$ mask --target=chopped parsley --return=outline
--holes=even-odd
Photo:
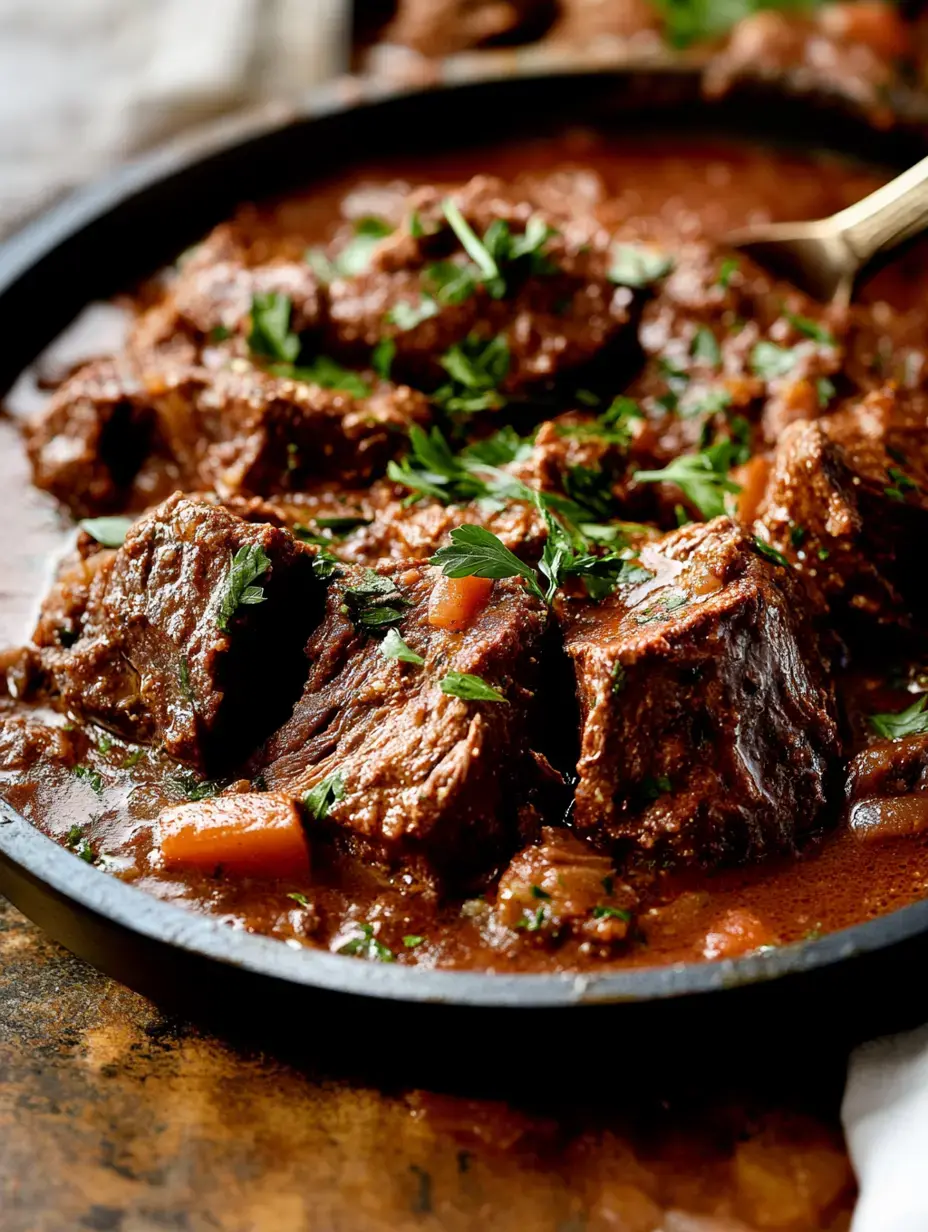
[[[95,857],[93,849],[89,841],[86,837],[82,826],[74,825],[69,830],[65,838],[65,845],[86,863],[94,863]]]
[[[358,935],[350,939],[338,948],[337,953],[344,955],[359,957],[372,961],[389,962],[395,961],[395,955],[390,949],[379,941],[374,934],[374,926],[368,922],[358,925],[360,931]]]
[[[628,924],[632,919],[632,913],[628,910],[608,905],[598,904],[592,910],[592,915],[594,919],[617,919]]]
[[[343,391],[359,399],[370,395],[372,387],[356,372],[346,368],[330,357],[320,354],[310,361],[296,366],[284,364],[274,366],[271,371],[276,375],[320,386],[322,388]]]
[[[451,379],[433,393],[433,401],[448,413],[470,413],[490,409],[500,409],[507,401],[498,388],[508,375],[510,364],[510,353],[507,338],[501,334],[487,340],[471,334],[463,342],[454,344],[441,357],[439,362]]]
[[[411,949],[419,946],[425,942],[426,938],[420,935],[408,934],[409,935],[404,935],[402,939],[404,947]]]
[[[178,679],[181,693],[187,701],[193,702],[195,699],[190,679],[189,670],[189,664],[186,656],[180,656],[178,663]]]
[[[412,604],[401,594],[393,580],[368,568],[364,572],[362,580],[342,591],[343,609],[349,616],[356,629],[370,633],[385,630],[403,620],[406,610]]]
[[[644,415],[637,403],[631,398],[618,395],[603,413],[592,420],[574,424],[555,424],[559,436],[578,439],[590,437],[626,449],[631,442],[633,434],[632,423],[636,420],[642,420]]]
[[[720,346],[711,330],[706,327],[700,327],[695,334],[691,346],[691,354],[694,359],[701,360],[714,367],[719,367],[722,358]]]
[[[106,755],[112,749],[114,742],[111,736],[107,732],[102,732],[97,740],[97,748],[101,754]]]
[[[244,545],[238,549],[231,561],[227,575],[219,589],[216,624],[221,632],[229,632],[229,623],[240,607],[259,604],[265,601],[264,589],[252,584],[270,568],[271,562],[261,546],[253,543]]]
[[[305,259],[322,282],[327,283],[338,277],[351,277],[364,273],[369,267],[374,249],[381,240],[392,233],[392,227],[384,220],[376,216],[366,216],[354,221],[354,235],[335,257],[330,259],[321,248],[310,248],[305,255]]]
[[[806,528],[799,524],[792,524],[790,531],[790,538],[792,546],[796,548],[800,548],[808,533]]]
[[[835,384],[828,377],[820,377],[815,380],[815,385],[818,403],[821,409],[825,409],[835,396],[837,391]]]
[[[292,892],[287,894],[287,897],[297,903],[302,907],[306,909],[311,909],[311,903],[304,894],[297,892]]]
[[[397,352],[397,343],[391,338],[383,338],[374,347],[371,354],[371,368],[384,380],[390,380],[392,365]]]
[[[673,267],[673,259],[668,255],[656,249],[636,244],[626,243],[615,243],[610,251],[612,260],[608,275],[609,279],[617,284],[637,289],[651,285],[670,272]]]
[[[197,802],[210,798],[220,793],[225,785],[222,781],[201,779],[192,771],[186,769],[168,777],[166,781],[173,791],[184,796],[190,801]]]
[[[725,493],[737,494],[742,489],[728,477],[733,458],[735,447],[731,440],[724,440],[695,454],[683,455],[672,460],[664,469],[636,472],[635,481],[640,483],[659,482],[674,483],[707,520],[725,514]]]
[[[634,617],[639,625],[644,625],[662,621],[674,612],[686,605],[689,601],[689,596],[682,592],[674,591],[659,598],[655,603],[650,605]]]
[[[868,721],[872,730],[882,737],[892,740],[897,740],[908,736],[928,733],[928,715],[925,711],[928,704],[928,695],[922,695],[909,707],[897,713],[880,713],[871,715]]]
[[[251,306],[251,327],[248,339],[248,345],[253,354],[290,364],[296,360],[301,348],[299,336],[290,330],[292,304],[289,296],[275,292],[254,294]]]
[[[380,652],[384,658],[397,660],[419,666],[424,665],[425,661],[423,657],[413,651],[402,638],[394,627],[390,627],[380,646]]]
[[[107,516],[103,517],[82,519],[79,523],[79,527],[86,532],[101,546],[109,548],[117,548],[123,545],[126,535],[133,523],[133,519],[127,517]]]
[[[530,274],[549,274],[556,268],[542,251],[554,232],[539,215],[530,218],[522,235],[514,235],[507,221],[498,218],[490,224],[481,240],[467,222],[456,203],[448,197],[443,203],[443,213],[474,266],[462,266],[454,262],[443,262],[428,268],[425,276],[438,286],[438,297],[448,304],[461,302],[474,292],[478,284],[482,284],[491,297],[498,299],[508,294],[513,275],[523,269]]]
[[[422,296],[417,305],[406,301],[399,301],[386,315],[385,319],[390,323],[396,325],[399,330],[405,332],[413,329],[425,321],[437,315],[440,309],[436,300],[429,296]]]
[[[232,330],[222,324],[213,327],[209,332],[209,340],[213,343],[220,343],[229,339],[232,335]]]
[[[757,536],[753,537],[753,544],[756,550],[763,556],[770,560],[774,563],[786,567],[790,567],[790,562],[785,556],[770,544]]]
[[[893,486],[884,487],[884,492],[887,497],[898,502],[905,502],[906,493],[919,492],[919,485],[897,467],[890,467],[887,471],[888,476],[893,482]]]
[[[739,270],[739,262],[736,257],[730,256],[724,259],[720,265],[717,280],[717,284],[724,289],[728,288],[730,284],[732,276]]]
[[[543,905],[532,911],[524,908],[524,913],[522,918],[516,922],[515,928],[529,932],[535,932],[541,930],[547,921],[548,911]]]
[[[614,695],[618,695],[624,690],[627,679],[627,674],[625,669],[620,661],[616,661],[613,667],[611,674],[612,681],[611,690]]]
[[[453,696],[466,701],[487,701],[508,704],[507,700],[501,692],[487,683],[484,679],[476,675],[450,671],[441,680],[439,686],[442,693]]]
[[[337,771],[318,782],[303,798],[303,804],[313,817],[318,821],[323,821],[328,815],[333,805],[344,798],[345,792],[345,783],[343,774]]]
[[[127,770],[134,768],[141,760],[144,755],[144,750],[140,747],[127,754],[127,755],[120,764],[120,769]]]
[[[551,900],[551,895],[542,888],[536,884],[532,884],[531,891],[532,896],[537,899],[547,900]]]
[[[80,764],[74,766],[73,771],[75,777],[87,783],[95,793],[101,794],[104,788],[104,782],[100,773],[84,765]]]
[[[788,375],[793,370],[798,357],[796,349],[783,347],[766,340],[761,340],[755,344],[750,353],[750,364],[753,374],[765,380],[771,380]]]
[[[317,517],[313,519],[316,526],[323,530],[328,531],[335,536],[341,537],[360,527],[371,525],[373,519],[359,514],[349,514]]]
[[[615,502],[608,474],[600,468],[575,465],[567,469],[563,477],[564,490],[573,501],[589,510],[597,519],[608,520],[615,511]]]
[[[728,390],[723,388],[709,389],[694,401],[688,401],[685,406],[681,408],[681,414],[688,418],[699,415],[710,416],[722,413],[731,405],[732,397]]]
[[[824,326],[810,318],[792,313],[784,308],[783,314],[796,331],[805,336],[828,346],[836,346],[834,335]]]

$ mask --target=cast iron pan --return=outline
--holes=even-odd
[[[755,1033],[773,1022],[780,1033],[800,1006],[804,1022],[864,1035],[890,1024],[928,1016],[928,1005],[914,1004],[909,976],[928,956],[928,901],[822,939],[732,961],[586,975],[496,975],[436,971],[360,961],[234,931],[215,920],[158,900],[74,858],[4,805],[0,811],[0,892],[63,944],[132,987],[189,1011],[240,1018],[256,1007],[263,1018],[302,1026],[339,1023],[337,1035],[347,1047],[376,1011],[379,1033],[410,1012],[446,1027],[452,1019],[487,1022],[480,1007],[495,1007],[500,1040],[507,1039],[506,1020],[524,1039],[527,1009],[556,1020],[559,1035],[612,1021],[642,1037],[687,1023],[687,1039],[700,1039],[702,1027],[749,1020]],[[575,65],[398,93],[373,85],[338,85],[294,109],[216,130],[137,162],[54,209],[0,249],[0,390],[4,389],[90,300],[107,297],[173,257],[244,200],[280,193],[367,157],[541,134],[575,122],[636,134],[649,129],[746,137],[826,148],[894,168],[916,161],[928,143],[916,124],[880,133],[842,104],[816,103],[757,87],[712,104],[701,99],[697,74],[666,69],[579,71]]]

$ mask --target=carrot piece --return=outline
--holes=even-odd
[[[761,456],[756,455],[732,472],[732,479],[740,485],[741,490],[737,497],[737,516],[742,525],[750,525],[754,518],[764,495],[770,470],[770,461]]]
[[[219,866],[231,873],[254,876],[306,875],[309,870],[309,851],[296,801],[284,793],[235,793],[179,805],[165,810],[158,819],[158,834],[160,849],[167,868],[192,867],[211,871]]]
[[[493,580],[472,576],[453,578],[441,576],[432,591],[429,604],[428,620],[430,625],[448,631],[463,631],[473,619],[486,604],[493,586]]]

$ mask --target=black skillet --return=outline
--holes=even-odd
[[[417,1038],[440,1039],[451,1028],[487,1032],[482,1007],[494,1007],[495,1041],[547,1034],[555,1021],[558,1038],[585,1038],[591,1025],[655,1040],[686,1025],[686,1039],[701,1040],[705,1029],[732,1045],[735,1023],[749,1024],[750,1035],[834,1031],[860,1035],[928,1015],[920,972],[928,950],[928,901],[812,942],[732,961],[584,975],[503,975],[437,971],[365,962],[233,931],[217,921],[156,899],[74,858],[7,807],[0,805],[0,892],[64,945],[132,987],[185,1010],[240,1019],[252,1014],[306,1030],[321,1024],[350,1049],[362,1047],[374,1015],[378,1032],[408,1033],[412,1014]],[[105,298],[176,255],[241,201],[279,193],[366,158],[544,134],[576,122],[617,131],[727,135],[809,149],[826,148],[896,170],[923,156],[928,140],[916,122],[880,133],[845,105],[753,87],[718,103],[701,100],[696,72],[670,69],[580,71],[576,65],[397,93],[375,85],[338,85],[292,109],[220,129],[147,157],[61,204],[0,249],[0,391],[50,342],[89,300]],[[527,1033],[526,1009],[537,1011]]]

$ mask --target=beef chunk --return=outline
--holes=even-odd
[[[899,838],[928,831],[928,735],[914,735],[897,740],[879,742],[856,756],[848,767],[846,790],[848,802],[848,824],[855,836],[865,841],[877,841]]]
[[[835,705],[801,587],[788,568],[770,563],[726,517],[686,527],[641,550],[641,562],[655,576],[621,590],[600,604],[566,608],[562,613],[568,652],[574,663],[581,709],[581,742],[574,824],[584,834],[669,861],[710,864],[751,860],[775,851],[792,851],[816,823],[825,800],[825,777],[838,748]]]
[[[542,830],[539,843],[517,853],[500,879],[497,896],[496,916],[506,927],[524,932],[527,939],[549,942],[572,936],[600,947],[610,947],[627,939],[637,900],[633,890],[617,881],[611,861],[566,830],[547,827]]]
[[[104,360],[88,364],[63,383],[40,413],[25,426],[26,445],[33,471],[33,482],[67,504],[77,516],[116,507],[147,451],[150,432],[150,416],[138,376],[128,361]]]
[[[522,243],[529,227],[552,229],[533,254],[499,263],[500,277],[489,281],[466,255],[441,206],[447,194],[433,188],[420,189],[409,197],[408,218],[417,220],[417,235],[408,226],[385,238],[374,253],[370,268],[355,278],[335,278],[330,287],[329,349],[362,358],[385,336],[397,345],[392,369],[402,379],[430,387],[446,383],[456,372],[440,361],[453,346],[470,347],[468,358],[480,364],[486,343],[495,343],[492,385],[501,398],[584,365],[625,335],[633,297],[631,291],[609,281],[609,237],[591,219],[573,221],[542,215],[530,200],[514,200],[500,181],[479,177],[449,195],[476,236],[485,236],[489,227],[505,228]],[[455,269],[459,290],[450,289]],[[472,397],[476,389],[468,386],[463,393]],[[460,279],[471,276],[465,290]]]
[[[302,795],[329,783],[327,808],[315,810],[361,850],[391,863],[418,858],[458,879],[512,845],[519,828],[519,811],[537,767],[526,742],[541,640],[546,621],[542,604],[511,579],[494,583],[485,606],[464,632],[448,633],[429,624],[429,599],[440,574],[426,563],[384,565],[375,571],[349,566],[331,586],[325,619],[308,642],[310,674],[290,721],[272,737],[252,768],[262,772],[269,788]],[[441,691],[441,682],[451,672],[479,676],[505,697],[505,701],[468,701]],[[411,651],[425,660],[422,666],[384,656],[383,627],[365,621],[393,621]]]
[[[928,589],[922,562],[923,545],[928,531],[928,450],[926,446],[926,416],[919,410],[907,411],[891,389],[870,394],[859,405],[813,423],[795,424],[785,433],[775,455],[766,493],[758,510],[758,529],[840,612],[881,622],[910,623],[913,613],[924,613]]]
[[[383,383],[365,397],[272,375],[241,362],[220,371],[171,363],[149,367],[137,375],[114,364],[88,366],[66,383],[26,430],[35,483],[53,493],[76,513],[99,512],[126,500],[135,474],[150,448],[178,487],[189,489],[216,487],[226,493],[242,492],[262,495],[297,488],[312,477],[340,478],[348,482],[369,480],[397,450],[411,423],[426,423],[430,412],[425,397],[407,388]]]
[[[535,0],[438,0],[401,0],[394,18],[382,37],[387,42],[408,46],[428,57],[441,57],[466,49],[492,43],[504,37],[527,41],[539,35],[552,6],[545,0],[540,4]],[[539,10],[542,10],[540,30],[538,24]]]
[[[99,570],[92,583],[79,639],[71,649],[53,652],[52,668],[66,706],[136,741],[161,740],[169,754],[212,772],[235,764],[286,714],[301,686],[306,671],[301,649],[321,609],[311,551],[275,526],[245,522],[220,506],[175,495],[134,525],[106,568]]]

